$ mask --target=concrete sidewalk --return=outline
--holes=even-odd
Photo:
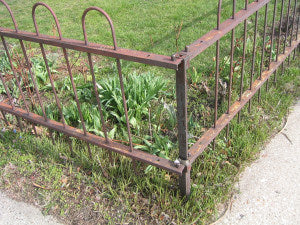
[[[275,136],[260,154],[260,158],[249,167],[241,174],[238,185],[239,193],[233,197],[228,210],[225,214],[216,224],[232,225],[236,224],[243,225],[241,224],[253,225],[258,224],[267,225],[282,224],[293,225],[300,224],[300,101],[298,101],[288,118],[286,126],[280,133]]]
[[[33,206],[26,203],[16,201],[9,198],[4,194],[0,191],[0,225],[60,225],[53,217],[49,216],[43,216],[39,209]]]

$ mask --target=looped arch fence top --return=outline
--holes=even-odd
[[[19,31],[18,28],[18,26],[12,11],[8,4],[3,0],[0,0],[0,1],[6,8],[10,15],[14,25],[14,27],[17,33]]]
[[[59,36],[60,41],[62,38],[62,34],[59,22],[57,17],[55,13],[50,6],[45,3],[41,2],[39,2],[35,4],[34,5],[32,9],[32,16],[34,24],[35,29],[38,36],[40,35],[38,27],[36,20],[36,10],[38,6],[43,6],[50,12],[53,17],[54,18],[57,29]]]
[[[90,11],[94,10],[100,12],[106,18],[109,23],[111,30],[113,40],[114,50],[117,50],[117,43],[116,39],[115,30],[113,24],[113,23],[110,17],[102,8],[96,7],[88,7],[84,12],[82,16],[82,26],[84,38],[85,44],[88,45],[88,39],[86,31],[86,25],[85,21],[87,13]]]

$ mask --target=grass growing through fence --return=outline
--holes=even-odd
[[[282,119],[286,114],[295,97],[299,95],[299,67],[296,65],[286,70],[285,74],[278,76],[277,88],[271,84],[269,93],[263,93],[262,103],[258,105],[254,100],[253,114],[248,114],[247,110],[243,110],[244,122],[239,124],[234,119],[231,128],[230,145],[226,144],[223,132],[217,142],[217,149],[214,153],[208,149],[197,161],[192,170],[192,195],[188,201],[179,197],[176,185],[176,177],[164,171],[154,168],[146,173],[144,173],[145,166],[139,164],[137,168],[138,176],[133,170],[130,160],[118,155],[114,155],[114,162],[110,164],[107,152],[98,148],[92,148],[94,159],[90,160],[86,151],[86,145],[78,141],[73,140],[74,156],[70,154],[67,142],[62,138],[56,138],[56,145],[52,145],[50,139],[41,137],[37,139],[30,135],[12,129],[2,130],[0,147],[1,187],[9,192],[18,193],[19,197],[43,206],[44,212],[58,215],[68,223],[84,224],[109,223],[158,223],[162,224],[174,222],[191,224],[196,221],[200,224],[208,222],[217,209],[217,205],[228,198],[228,193],[232,191],[232,186],[237,174],[241,171],[245,163],[254,159],[262,144],[274,131],[282,125]]]

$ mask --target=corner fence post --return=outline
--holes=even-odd
[[[189,196],[190,194],[190,175],[191,167],[188,160],[188,138],[187,115],[187,89],[186,64],[186,60],[183,61],[179,66],[178,70],[176,72],[176,89],[177,111],[177,119],[178,133],[179,155],[180,161],[185,167],[185,168],[182,174],[179,178],[179,187],[182,195]]]

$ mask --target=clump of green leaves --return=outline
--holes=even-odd
[[[46,67],[45,61],[40,57],[35,57],[31,59],[32,65],[32,70],[36,77],[39,85],[45,85],[49,83],[49,76]],[[57,71],[55,69],[55,59],[52,57],[47,57],[47,60],[49,68],[51,73],[57,73]],[[43,86],[42,90],[44,88]]]
[[[124,92],[126,97],[127,103],[129,120],[131,125],[135,128],[139,128],[140,125],[138,121],[142,121],[143,119],[147,118],[148,114],[148,108],[150,107],[151,101],[157,100],[161,94],[167,90],[167,84],[165,80],[161,77],[157,77],[150,73],[139,74],[134,73],[124,77]],[[116,121],[120,123],[126,124],[124,105],[123,107],[122,95],[119,78],[115,77],[110,79],[103,81],[99,83],[100,93],[100,97],[102,101],[104,107],[108,113],[108,118]]]
[[[11,71],[11,68],[8,57],[5,51],[2,55],[1,53],[0,62],[0,72],[7,72]]]

